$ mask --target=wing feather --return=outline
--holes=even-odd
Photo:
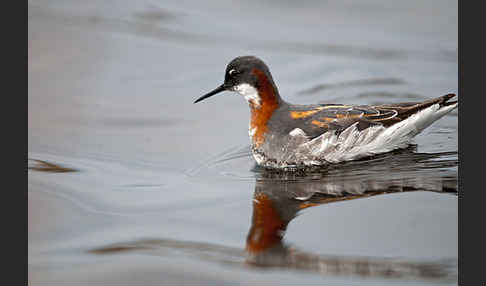
[[[357,126],[360,131],[374,125],[390,126],[407,118],[411,115],[434,104],[447,105],[449,99],[455,96],[454,94],[448,94],[443,96],[422,102],[407,102],[394,104],[372,105],[356,105],[334,104],[325,104],[305,106],[306,105],[297,105],[291,106],[290,111],[291,118],[300,121],[298,125],[310,138],[314,138],[328,131],[341,132],[354,123],[358,122]]]

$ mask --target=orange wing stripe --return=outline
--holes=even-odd
[[[314,120],[310,123],[312,124],[320,127],[326,127],[329,126],[325,123],[320,121]]]
[[[296,119],[305,118],[314,114],[323,109],[321,108],[317,108],[317,109],[306,111],[292,111],[290,112],[290,116],[294,119]]]

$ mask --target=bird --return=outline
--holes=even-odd
[[[409,102],[375,105],[339,104],[334,103],[301,105],[288,103],[282,99],[268,67],[261,59],[255,56],[239,56],[230,61],[226,68],[223,84],[195,100],[194,104],[225,91],[232,91],[244,97],[250,108],[249,134],[253,158],[259,166],[272,169],[290,169],[302,167],[322,166],[360,159],[404,148],[411,144],[411,139],[434,122],[457,107],[458,101],[449,101],[456,95],[451,93],[421,102]]]

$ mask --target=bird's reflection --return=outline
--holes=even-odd
[[[292,248],[286,245],[283,239],[288,225],[297,214],[303,209],[333,202],[389,193],[420,190],[449,193],[456,194],[454,175],[448,176],[402,178],[400,185],[397,178],[391,179],[375,178],[374,184],[372,176],[358,180],[344,180],[338,179],[334,180],[327,177],[309,180],[304,177],[297,176],[293,173],[277,173],[263,171],[256,182],[253,200],[253,211],[250,229],[247,238],[246,249],[248,253],[247,264],[257,267],[277,267],[316,272],[328,275],[351,275],[396,278],[419,278],[430,279],[451,277],[450,268],[451,264],[445,261],[429,263],[416,263],[385,258],[376,258],[324,256]],[[425,189],[423,185],[427,186],[431,189]]]
[[[292,248],[286,245],[283,240],[288,224],[303,209],[333,202],[390,193],[412,191],[429,191],[443,193],[457,194],[457,174],[453,167],[457,164],[457,160],[443,159],[451,154],[425,154],[415,153],[413,149],[403,150],[388,157],[378,157],[370,161],[356,162],[329,169],[303,173],[278,172],[258,169],[253,200],[252,222],[247,238],[246,250],[249,255],[246,263],[258,267],[277,267],[317,272],[330,275],[350,275],[384,277],[421,278],[427,279],[440,278],[450,278],[454,275],[451,271],[453,262],[416,263],[391,259],[340,257],[319,255]]]
[[[155,251],[162,248],[185,249],[201,258],[226,264],[265,268],[274,267],[312,272],[328,275],[410,279],[431,279],[451,281],[457,279],[457,261],[416,262],[389,258],[379,258],[328,256],[293,248],[284,243],[284,235],[290,222],[304,209],[338,201],[348,200],[389,193],[413,191],[429,191],[457,195],[457,162],[456,153],[428,154],[415,153],[414,150],[403,150],[390,157],[383,156],[360,162],[355,162],[325,169],[302,172],[280,172],[261,169],[255,169],[256,178],[252,204],[253,209],[251,223],[247,236],[245,251],[216,244],[169,240],[145,240],[118,244],[90,250],[91,253],[102,254],[124,251]]]

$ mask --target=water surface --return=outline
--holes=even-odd
[[[265,285],[269,284],[392,285],[422,285],[457,284],[457,109],[418,135],[409,149],[306,173],[273,172],[257,168],[250,154],[247,130],[249,111],[244,100],[228,92],[196,105],[192,101],[222,83],[225,65],[235,56],[251,54],[261,57],[269,66],[282,96],[291,103],[342,103],[365,104],[417,101],[457,91],[457,3],[453,1],[371,1],[307,2],[275,1],[210,2],[176,1],[172,2],[134,1],[45,1],[29,1],[28,36],[29,75],[28,210],[29,283],[33,285],[176,285]]]

